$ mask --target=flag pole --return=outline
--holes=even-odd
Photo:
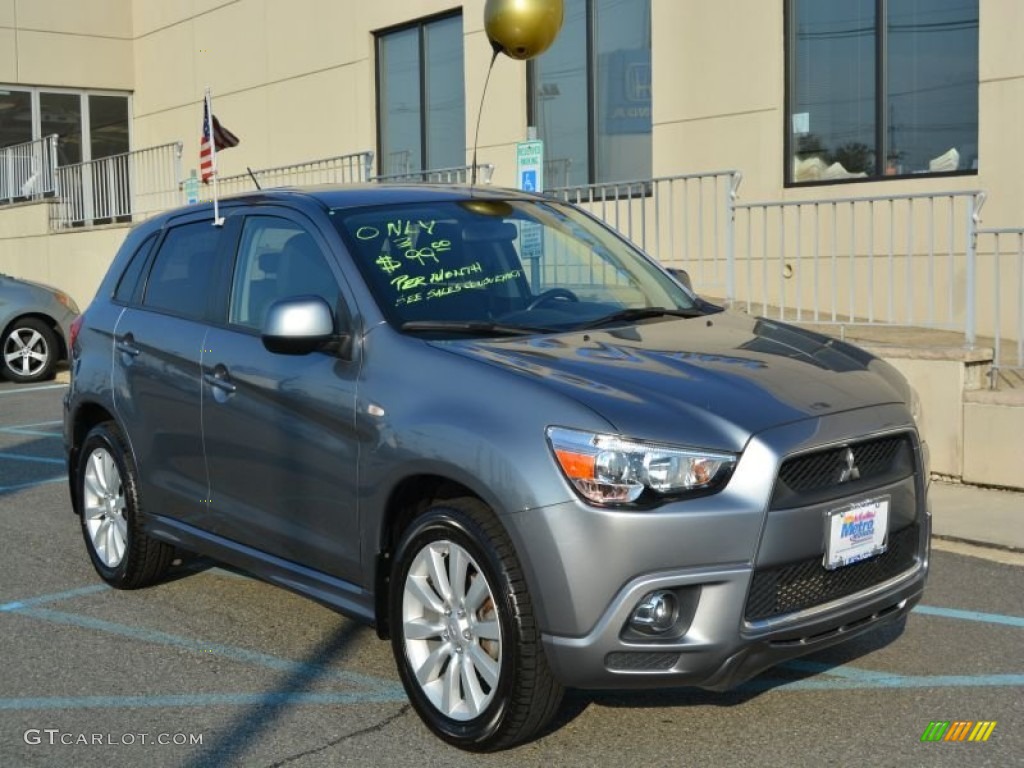
[[[211,155],[212,169],[213,193],[214,215],[213,226],[223,226],[224,220],[219,214],[218,183],[217,149],[216,144],[216,136],[214,130],[211,89],[208,85],[205,89],[205,108],[206,118],[209,122]]]

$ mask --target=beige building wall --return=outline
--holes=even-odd
[[[97,89],[134,90],[135,84],[132,61],[132,0],[0,0],[0,83]]]
[[[243,142],[218,156],[222,175],[376,148],[374,32],[461,7],[455,0],[153,0],[0,0],[0,83],[132,90],[133,147],[140,148],[182,140],[185,175],[197,165],[203,87],[213,88],[215,113]],[[1024,51],[1016,32],[1024,27],[1024,4],[1013,0],[985,0],[981,3],[979,120],[981,165],[979,175],[786,189],[783,185],[785,116],[784,3],[759,0],[652,0],[653,162],[655,176],[723,169],[743,171],[738,203],[980,189],[988,193],[981,223],[991,226],[1024,225],[1024,160],[1017,127],[1024,122]],[[480,125],[479,161],[496,165],[495,184],[514,185],[515,144],[527,137],[525,64],[500,56],[494,67]],[[797,297],[806,308],[823,284],[811,274],[810,249],[803,247],[799,261],[793,254],[778,254],[765,265],[738,228],[735,254],[744,262],[736,283],[742,297],[776,301],[782,296]],[[471,144],[491,50],[483,30],[484,0],[463,2],[466,140]],[[856,298],[887,289],[890,282],[884,272],[851,265]],[[708,287],[720,293],[725,286],[720,263],[699,267]],[[679,263],[702,245],[657,253],[666,262]],[[11,268],[10,249],[0,243],[0,268]],[[743,296],[749,277],[757,295]],[[1012,320],[1012,303],[1004,301],[1002,311]],[[958,297],[955,312],[961,317],[965,303]],[[657,233],[644,243],[654,251]],[[867,232],[860,231],[856,241],[867,243]],[[774,249],[778,239],[773,231],[767,236]],[[939,289],[950,276],[938,275]],[[995,283],[985,274],[982,285]]]
[[[137,148],[182,139],[185,144],[185,168],[197,166],[202,94],[207,85],[213,89],[214,111],[223,124],[243,140],[239,147],[217,157],[222,175],[244,174],[246,166],[262,168],[376,149],[374,32],[459,7],[448,0],[411,0],[371,3],[331,0],[257,0],[174,2],[133,1],[134,65],[137,84],[134,103],[134,137]],[[498,165],[497,183],[513,183],[514,143],[526,138],[525,65],[504,58],[496,63],[481,129],[479,161]],[[491,50],[483,31],[483,0],[471,0],[463,5],[466,88],[466,136],[471,136]]]

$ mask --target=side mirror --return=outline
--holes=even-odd
[[[330,307],[320,296],[298,296],[283,299],[273,303],[267,311],[261,334],[264,347],[274,354],[305,355],[319,348],[331,339],[334,334],[334,320]]]
[[[691,279],[687,271],[681,268],[670,268],[666,268],[666,271],[685,287],[692,292],[693,290]]]

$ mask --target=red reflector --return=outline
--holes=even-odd
[[[83,315],[79,315],[70,325],[69,342],[69,350],[74,348],[84,317]]]

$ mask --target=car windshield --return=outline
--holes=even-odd
[[[388,321],[406,332],[490,334],[557,331],[617,322],[695,313],[695,300],[636,249],[604,225],[564,203],[529,200],[467,200],[333,210],[332,215]]]

